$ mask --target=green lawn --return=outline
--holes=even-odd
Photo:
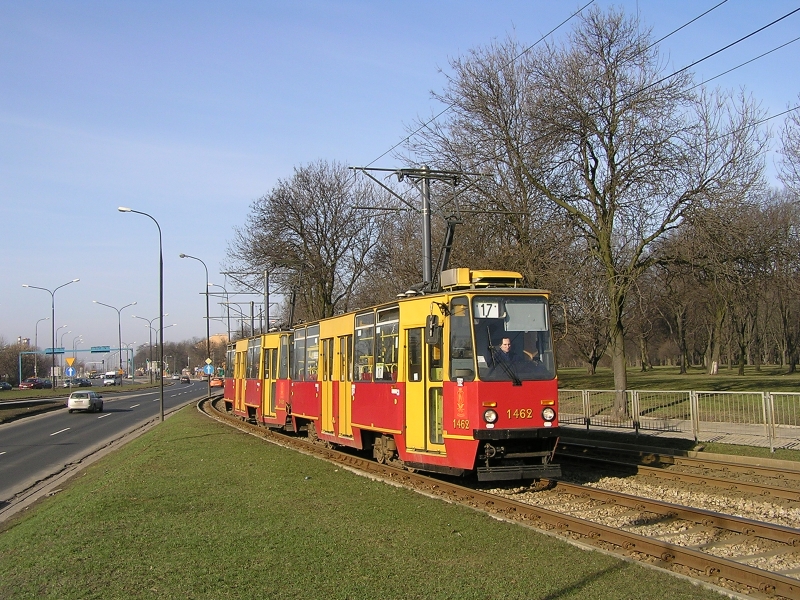
[[[264,442],[211,421],[189,407],[86,470],[60,492],[6,524],[0,536],[0,598],[323,598],[327,599],[408,598],[526,599],[719,598],[716,594],[667,575],[598,553],[585,551],[517,525],[501,522],[480,513],[358,476],[333,465]]]
[[[800,372],[789,375],[786,370],[773,366],[763,366],[759,372],[753,367],[746,367],[744,376],[739,376],[736,369],[729,370],[725,367],[721,368],[716,376],[706,375],[704,370],[697,368],[690,369],[688,373],[683,375],[679,374],[678,367],[657,367],[646,372],[632,368],[627,369],[628,389],[635,390],[686,390],[709,391],[745,391],[800,392]],[[598,368],[596,375],[588,375],[585,368],[558,368],[559,388],[566,389],[579,389],[614,390],[613,373],[610,368]]]

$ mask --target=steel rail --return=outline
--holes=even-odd
[[[782,543],[794,547],[800,547],[800,530],[784,526],[716,512],[703,509],[694,508],[631,495],[620,492],[606,490],[558,481],[553,489],[556,492],[562,491],[568,494],[613,505],[694,522],[702,526],[718,528],[740,534]]]
[[[654,558],[656,565],[666,569],[671,566],[678,565],[690,569],[697,574],[696,579],[719,586],[721,578],[767,594],[778,595],[788,598],[800,598],[800,580],[792,578],[667,542],[618,529],[489,493],[468,488],[379,463],[274,432],[264,427],[248,423],[219,410],[205,399],[198,402],[198,410],[212,418],[286,447],[297,449],[307,454],[316,455],[383,479],[412,486],[417,490],[505,518],[509,520],[563,535],[576,534],[585,542],[597,546],[608,544],[619,554],[634,558],[641,554]]]
[[[617,467],[632,468],[636,470],[637,474],[656,477],[663,480],[710,486],[727,491],[747,492],[764,497],[774,497],[792,500],[800,502],[800,489],[784,488],[707,475],[685,473],[605,458],[559,452],[558,456],[562,459],[566,458],[612,465]]]
[[[649,466],[677,466],[693,468],[706,468],[731,473],[737,473],[781,480],[788,482],[795,481],[800,482],[800,464],[792,465],[793,461],[734,456],[730,457],[716,454],[709,456],[686,456],[674,453],[662,448],[650,448],[610,442],[596,443],[585,440],[562,437],[557,452],[574,448],[580,448],[584,451],[611,452],[628,456],[637,464]],[[768,462],[778,466],[758,464],[762,462]]]

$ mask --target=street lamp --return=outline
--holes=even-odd
[[[35,330],[35,345],[37,352],[34,356],[34,377],[38,377],[38,370],[37,361],[39,347],[38,349],[38,325],[41,321],[50,319],[50,317],[48,317],[37,320]]]
[[[80,336],[76,336],[73,340],[72,349],[73,347],[73,360],[76,356],[76,341],[80,339],[80,343],[83,343],[82,335],[78,335]]]
[[[71,281],[54,288],[52,291],[46,288],[24,284],[21,286],[27,288],[38,289],[46,291],[51,295],[52,342],[51,341],[52,347],[51,346],[52,355],[52,372],[51,376],[55,379],[55,339],[56,341],[55,322],[54,295],[57,290],[70,284],[81,280],[77,278]]]
[[[148,323],[149,333],[149,356],[150,366],[148,370],[150,377],[150,381],[152,384],[152,365],[153,361],[152,352],[152,348],[153,344],[152,339],[152,332],[156,330],[152,326],[152,322],[158,318],[158,317],[149,320],[143,317],[135,315],[132,315],[132,318],[137,318],[145,321]],[[169,312],[163,315],[168,316]]]
[[[119,360],[119,366],[122,371],[122,353],[121,330],[121,311],[125,308],[138,304],[135,302],[125,305],[119,309],[111,305],[107,304],[94,300],[92,302],[114,309],[118,314],[118,338]]]
[[[137,211],[127,207],[121,206],[117,208],[121,212],[130,212],[143,215],[151,219],[156,224],[159,235],[159,317],[161,333],[161,339],[160,352],[159,356],[163,357],[163,296],[163,257],[162,234],[160,226],[155,218],[145,212]],[[160,380],[160,421],[163,422],[164,418],[164,395],[163,376]]]
[[[81,343],[83,343],[82,335],[78,335],[80,336],[76,336],[73,340],[72,346],[73,352],[73,361],[75,360],[76,354],[76,342]],[[70,390],[72,387],[72,380],[70,380]]]
[[[64,348],[64,344],[63,340],[64,336],[73,332],[70,330],[61,334],[59,348]],[[62,366],[63,369],[64,361],[64,357],[63,355],[61,360]],[[55,386],[54,384],[54,388],[55,390]]]
[[[206,323],[207,335],[206,339],[207,359],[211,360],[210,351],[210,329],[209,298],[208,287],[209,289],[208,270],[205,262],[198,258],[187,254],[181,253],[179,258],[190,258],[200,262],[204,266],[206,274],[206,285],[205,289],[206,303]],[[210,387],[210,376],[208,379],[208,395],[211,396]]]
[[[135,383],[135,367],[134,363],[135,355],[135,347],[136,341],[129,343],[124,343],[126,351],[126,371],[130,376],[132,380],[132,383]],[[128,356],[128,351],[130,351],[130,359]]]
[[[207,283],[208,287],[220,287],[224,291],[226,298],[227,315],[227,319],[228,343],[232,342],[231,341],[230,316],[229,299],[228,292],[224,286],[212,283]]]

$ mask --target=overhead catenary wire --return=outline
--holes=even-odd
[[[535,42],[526,47],[520,52],[500,67],[499,72],[508,67],[558,30],[592,4],[595,0],[592,0],[584,5],[545,34],[543,35]],[[368,163],[365,167],[369,167],[382,158],[410,140],[448,111],[456,105],[454,103],[450,103],[438,113],[429,119],[415,130],[377,157]],[[722,0],[722,1],[663,36],[648,46],[646,50],[668,38],[716,9],[726,3],[729,0]]]

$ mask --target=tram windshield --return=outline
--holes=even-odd
[[[480,379],[492,381],[512,381],[516,384],[526,380],[548,380],[555,377],[555,365],[546,298],[540,296],[480,296],[472,298],[472,322],[476,346],[475,351]]]

